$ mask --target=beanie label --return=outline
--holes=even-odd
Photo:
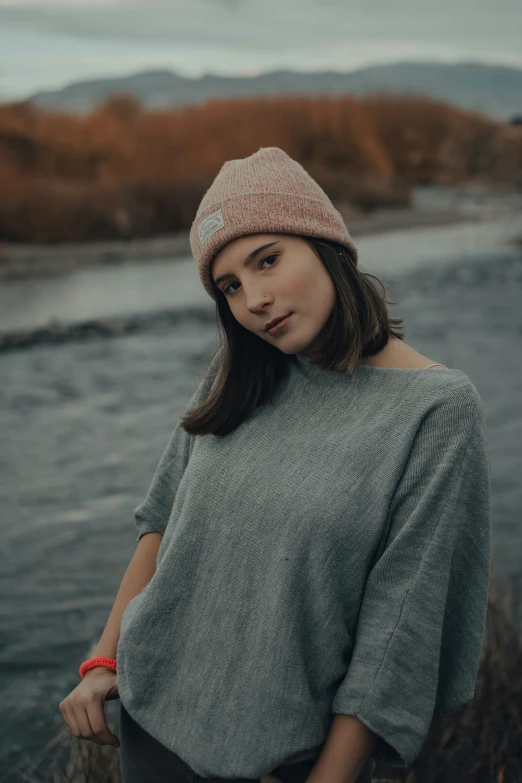
[[[200,223],[198,227],[198,234],[200,243],[202,244],[208,240],[215,232],[224,227],[224,222],[221,207],[220,209],[211,214]]]

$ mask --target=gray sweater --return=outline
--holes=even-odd
[[[171,435],[143,502],[134,510],[138,539],[149,531],[163,532],[154,576],[124,611],[117,651],[117,679],[121,700],[130,715],[148,732],[204,777],[262,777],[281,763],[318,754],[337,712],[356,716],[381,738],[374,757],[396,766],[407,766],[417,757],[433,719],[453,711],[473,698],[483,640],[490,574],[490,473],[483,403],[472,381],[459,369],[393,369],[360,365],[352,375],[314,368],[304,354],[298,353],[290,374],[278,387],[273,398],[227,436],[189,436],[178,424]],[[195,406],[211,386],[219,359],[216,355],[187,406]]]

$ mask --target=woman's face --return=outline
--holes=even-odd
[[[286,234],[269,234],[244,235],[230,242],[214,257],[210,270],[215,283],[224,294],[233,315],[242,326],[278,348],[288,355],[303,351],[310,356],[319,350],[320,342],[317,338],[331,313],[335,300],[335,290],[328,272],[312,247],[300,237]],[[287,323],[271,335],[265,328],[272,319],[284,316],[292,313]],[[252,255],[248,267],[244,263]],[[225,275],[229,276],[225,279],[219,279]]]

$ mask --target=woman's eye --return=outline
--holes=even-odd
[[[270,258],[277,258],[278,254],[276,253],[266,256],[260,263],[260,265]]]
[[[230,286],[235,284],[234,283],[230,283],[225,286],[224,285],[223,291],[225,295],[231,295],[236,292],[234,291],[230,291]],[[271,258],[273,258],[277,259],[277,258],[279,254],[278,253],[274,253],[267,256],[261,260],[259,265],[261,266],[264,262]],[[273,264],[269,266],[269,269],[272,265],[273,267]]]

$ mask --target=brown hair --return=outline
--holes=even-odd
[[[198,405],[187,411],[180,420],[180,424],[187,433],[195,435],[213,434],[226,435],[238,426],[260,405],[273,400],[273,394],[278,384],[288,375],[290,362],[297,362],[295,355],[288,355],[242,326],[232,314],[224,294],[215,286],[218,329],[223,338],[211,361],[220,353],[218,374],[205,399]],[[390,335],[405,339],[398,329],[402,329],[403,319],[390,317],[386,307],[388,291],[382,280],[367,272],[361,271],[353,261],[350,251],[339,243],[303,236],[321,260],[331,277],[336,293],[336,301],[331,313],[321,332],[321,356],[310,360],[311,364],[321,369],[352,373],[362,358],[377,354],[387,343]],[[371,277],[382,287],[380,292],[371,281]]]

